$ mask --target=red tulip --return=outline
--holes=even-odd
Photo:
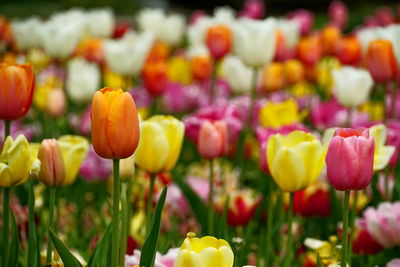
[[[314,185],[304,190],[300,191],[294,193],[294,213],[297,214],[297,213],[304,217],[317,216],[322,217],[329,216],[331,209],[329,192],[328,188],[324,188],[320,186],[314,186]]]

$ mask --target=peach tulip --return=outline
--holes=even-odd
[[[63,184],[66,174],[64,162],[61,151],[56,139],[46,139],[42,141],[39,150],[38,158],[41,163],[41,168],[39,174],[39,178],[45,185],[50,186],[60,186]]]
[[[200,155],[208,159],[210,159],[223,156],[226,152],[228,144],[227,139],[227,127],[225,121],[217,121],[213,122],[209,121],[205,121],[201,126],[199,134],[198,148]]]

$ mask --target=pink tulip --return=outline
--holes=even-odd
[[[392,11],[389,6],[385,6],[380,8],[376,11],[375,16],[377,20],[381,26],[387,26],[391,24],[395,23],[395,19],[394,15]]]
[[[398,259],[394,259],[387,263],[386,267],[399,267],[400,265],[400,258],[396,258]]]
[[[99,156],[97,154],[94,150],[93,146],[91,146],[89,151],[86,157],[81,166],[80,170],[80,174],[82,178],[88,181],[104,181],[109,178],[112,172],[112,165],[110,161]]]
[[[334,136],[329,145],[326,157],[327,175],[330,182],[334,188],[341,191],[350,190],[359,190],[365,188],[370,184],[373,172],[374,151],[375,145],[374,138],[369,136],[369,130],[364,128],[355,129],[347,128],[343,128],[335,131]]]
[[[300,25],[300,29],[301,35],[305,35],[309,33],[311,30],[313,26],[314,20],[314,16],[310,11],[303,9],[299,9],[288,14],[288,18],[295,21]]]
[[[395,166],[397,164],[399,151],[400,149],[400,121],[396,120],[391,120],[387,122],[388,131],[387,140],[387,144],[396,147],[395,151],[392,156],[390,162],[389,162],[391,166]]]
[[[396,202],[392,203],[388,202],[380,203],[377,208],[370,207],[364,212],[363,216],[366,222],[368,231],[371,235],[374,240],[375,240],[384,247],[388,248],[400,245],[400,202]]]
[[[326,128],[335,127],[339,127],[344,125],[347,119],[348,113],[347,109],[344,106],[340,105],[336,99],[332,99],[325,102],[319,102],[312,108],[311,113],[311,119],[313,124],[317,129],[322,130]]]
[[[264,17],[265,13],[265,5],[263,1],[259,0],[246,0],[244,3],[243,10],[239,12],[239,17],[246,17],[252,19],[261,19]]]
[[[189,20],[189,24],[194,24],[200,20],[202,18],[207,16],[207,12],[203,10],[196,10],[190,15]]]
[[[228,145],[227,128],[225,121],[217,121],[213,122],[209,121],[204,121],[200,128],[198,144],[197,143],[198,150],[201,156],[205,158],[210,159],[222,156],[226,154]]]
[[[329,11],[328,11],[330,18],[331,23],[329,24],[339,27],[340,29],[344,29],[346,25],[348,18],[348,10],[347,5],[340,1],[333,1],[329,7]]]

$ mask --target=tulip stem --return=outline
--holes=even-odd
[[[35,204],[34,191],[34,184],[33,177],[30,177],[28,182],[29,186],[28,197],[28,207],[29,211],[28,218],[29,235],[28,246],[28,253],[27,266],[37,266],[39,257],[39,252],[37,246],[37,238],[36,227],[34,219],[34,208]]]
[[[287,224],[288,230],[288,234],[286,252],[285,262],[284,266],[289,267],[291,266],[292,258],[292,242],[293,238],[292,233],[293,213],[294,199],[294,193],[290,191],[289,200],[288,220],[288,226]]]
[[[9,206],[10,196],[10,189],[9,187],[5,187],[3,193],[3,231],[2,235],[3,239],[3,266],[8,266],[8,261],[9,251],[8,247],[9,241],[9,235],[8,237],[9,231],[9,222],[10,210]]]
[[[351,213],[350,222],[350,226],[352,230],[350,234],[349,250],[349,254],[348,258],[349,260],[349,264],[351,267],[352,249],[352,245],[354,238],[355,229],[354,228],[355,224],[355,220],[357,212],[357,205],[358,201],[359,193],[356,189],[354,192],[354,198],[353,205]]]
[[[217,70],[217,62],[214,58],[212,68],[211,84],[210,85],[210,91],[211,99],[210,104],[211,104],[216,101],[215,100],[217,94],[216,92],[216,88]]]
[[[54,230],[54,209],[56,201],[56,187],[50,187],[49,192],[50,196],[49,197],[49,210],[48,229],[47,253],[46,260],[46,264],[50,264],[52,260],[52,246],[53,244],[51,240],[51,236],[50,231],[51,229]]]
[[[148,196],[146,209],[146,213],[147,231],[146,231],[147,233],[150,229],[151,220],[150,216],[152,207],[153,199],[153,195],[155,180],[156,176],[155,174],[151,174],[150,177],[150,184]]]
[[[120,243],[121,241],[120,260],[120,266],[125,266],[125,256],[127,244],[127,225],[128,215],[127,210],[128,212],[127,204],[128,206],[127,199],[127,182],[123,182],[121,186],[121,205],[122,213],[121,238]]]
[[[343,213],[343,224],[342,243],[342,250],[341,267],[346,267],[347,263],[348,243],[348,223],[349,211],[349,207],[350,191],[348,190],[346,191],[345,192],[344,204]]]
[[[118,262],[119,240],[119,208],[120,192],[120,188],[119,165],[119,159],[113,159],[113,174],[114,178],[113,183],[113,203],[112,226],[112,263],[111,267],[118,267]]]
[[[213,161],[211,158],[209,161],[209,186],[208,205],[208,234],[211,235],[213,234],[213,227],[214,229],[213,222],[213,204],[214,184],[214,166]]]
[[[267,230],[266,237],[267,238],[266,243],[267,247],[265,257],[265,266],[270,266],[270,255],[273,247],[272,242],[272,225],[273,207],[272,203],[273,185],[272,179],[271,177],[267,177],[268,181],[268,185],[267,200],[267,227],[266,232]]]
[[[4,141],[7,137],[8,135],[9,137],[10,133],[11,121],[6,121],[8,120],[4,121],[5,123],[5,130]]]

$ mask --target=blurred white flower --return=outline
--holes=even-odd
[[[12,21],[11,25],[14,39],[16,44],[19,49],[23,51],[38,47],[40,44],[40,40],[39,29],[42,25],[42,21],[37,17],[33,17],[25,20],[18,20]]]
[[[400,25],[398,24],[394,24],[389,26],[381,28],[378,29],[378,34],[380,39],[385,39],[391,41],[395,57],[396,57],[397,64],[399,64],[400,66]]]
[[[84,104],[89,103],[91,99],[93,94],[99,89],[100,85],[101,75],[99,67],[95,63],[91,63],[82,58],[76,58],[69,61],[68,64],[67,71],[66,88],[68,95],[72,101],[80,104]]]
[[[143,9],[137,17],[137,20],[140,30],[145,32],[148,31],[153,33],[157,39],[161,40],[173,46],[178,46],[181,42],[186,29],[186,24],[185,17],[177,14],[173,14],[167,15],[163,10],[159,9]]]
[[[206,46],[200,45],[196,45],[198,46],[192,46],[187,49],[187,55],[189,58],[193,58],[199,56],[209,56],[209,51]]]
[[[138,34],[131,32],[127,34],[122,39],[118,40],[109,40],[105,41],[104,46],[105,59],[107,64],[113,71],[123,75],[138,75],[141,70],[149,52],[152,47],[154,40],[153,34],[146,32]]]
[[[240,57],[245,64],[252,67],[262,67],[271,61],[274,56],[276,48],[276,21],[273,19],[269,19],[261,21],[246,19],[239,19],[234,25],[234,51],[237,56]]]
[[[370,42],[378,38],[378,32],[376,28],[366,28],[359,30],[356,34],[356,36],[360,43],[361,44],[362,52],[365,53],[367,52],[369,45]]]
[[[114,29],[115,23],[115,18],[112,10],[110,9],[105,8],[103,9],[94,9],[89,11],[86,15],[87,25],[89,32],[90,35],[96,37],[110,37],[112,34]]]
[[[278,20],[277,21],[277,28],[280,30],[284,37],[284,39],[288,48],[290,49],[294,48],[297,44],[299,40],[300,36],[300,26],[297,21],[294,20],[280,19]]]
[[[251,88],[252,84],[252,72],[251,68],[247,67],[238,57],[233,56],[229,56],[224,59],[222,66],[222,70],[226,79],[233,90],[237,93],[242,93],[249,92]]]
[[[347,107],[352,108],[357,107],[368,100],[369,96],[371,90],[373,85],[373,81],[370,73],[366,70],[354,68],[355,67],[346,66],[339,69],[332,70],[332,74],[334,83],[333,92],[336,97],[341,104]]]

